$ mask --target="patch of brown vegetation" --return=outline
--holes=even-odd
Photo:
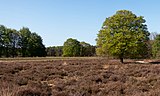
[[[148,96],[158,96],[160,93],[159,89],[160,89],[160,64],[135,64],[131,61],[126,64],[120,64],[117,60],[95,59],[86,59],[84,60],[65,60],[39,61],[33,62],[29,61],[21,62],[0,62],[0,95],[3,95],[4,91],[7,94],[12,94],[12,96],[92,96]]]

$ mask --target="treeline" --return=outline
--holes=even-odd
[[[53,46],[51,47],[47,47],[46,50],[47,56],[51,56],[58,57],[62,56],[63,52],[63,46]]]
[[[42,41],[43,41],[41,37],[37,33],[33,32],[30,31],[29,28],[24,27],[21,29],[17,31],[17,30],[5,27],[4,25],[0,25],[0,57],[30,57],[37,56],[41,57],[42,56],[46,56],[46,54],[45,47]]]
[[[97,44],[96,46],[90,45],[91,44],[85,42],[81,42],[76,39],[70,38],[66,40],[62,46],[45,47],[42,38],[37,33],[33,32],[30,31],[29,28],[24,27],[19,30],[18,31],[14,29],[8,28],[2,25],[0,25],[0,57],[31,57],[40,56],[38,57],[45,56],[58,56],[56,57],[62,56],[66,57],[99,56],[107,56],[113,58],[119,58],[122,63],[124,58],[137,59],[142,58],[140,59],[149,58],[160,58],[160,34],[154,33],[150,33],[147,28],[146,21],[143,16],[136,16],[135,14],[128,10],[118,10],[114,15],[107,18],[106,19],[102,25],[102,27],[97,35],[96,42],[97,40]],[[150,36],[151,38],[148,37]]]
[[[67,56],[71,57],[76,56],[94,56],[96,55],[95,51],[96,47],[89,44],[85,42],[79,42],[78,40],[70,38],[64,43],[64,46],[58,46],[48,47],[46,48],[41,37],[41,36],[34,32],[31,32],[29,28],[25,27],[24,27],[19,30],[12,29],[7,27],[3,25],[0,25],[0,57],[34,57],[38,56],[39,57],[50,56],[54,56],[58,57],[63,56]]]
[[[70,38],[65,41],[63,46],[58,46],[48,47],[46,48],[47,56],[54,56],[59,57],[57,56],[72,57],[82,57],[86,56],[84,57],[91,56],[96,56],[96,52],[95,49],[96,51],[96,46],[90,45],[90,44],[85,42],[81,42],[75,39]]]

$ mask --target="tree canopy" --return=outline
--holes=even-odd
[[[47,56],[52,56],[59,57],[63,55],[63,46],[51,46],[53,47],[48,47],[46,48]]]
[[[159,58],[160,56],[160,35],[156,35],[155,38],[154,42],[153,40],[152,49],[152,54],[154,58]]]
[[[95,46],[90,45],[90,44],[83,41],[84,42],[80,42],[81,48],[80,52],[80,56],[95,56]]]
[[[76,56],[80,56],[80,50],[81,46],[79,41],[75,39],[69,38],[69,40],[68,38],[66,42],[64,42],[63,51],[63,56],[71,57]]]
[[[147,50],[147,41],[149,40],[148,35],[149,37],[149,33],[145,24],[145,19],[141,16],[137,16],[130,11],[126,10],[120,10],[116,12],[116,14],[110,17],[106,18],[105,22],[104,22],[96,40],[97,40],[97,48],[96,50],[98,55],[106,55],[118,57],[121,61],[123,64],[123,58],[125,58],[125,56],[130,56],[135,57],[140,55],[146,54]]]
[[[27,57],[30,56],[45,56],[46,54],[45,50],[45,46],[43,45],[43,41],[41,37],[42,36],[40,36],[36,33],[35,32],[33,33],[28,29],[30,28],[26,28],[24,27],[18,31],[14,29],[8,28],[3,25],[0,25],[0,56],[10,57],[11,55],[12,57],[19,56]]]
[[[69,38],[65,43],[64,41],[63,52],[63,56],[71,57],[78,56],[83,56],[81,57],[88,56],[94,56],[95,54],[95,46],[91,46],[90,44],[85,42],[81,42],[75,39]]]

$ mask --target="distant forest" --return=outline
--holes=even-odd
[[[44,46],[42,37],[35,32],[31,32],[29,28],[25,27],[24,27],[19,30],[12,29],[7,27],[3,25],[0,25],[0,57],[36,57],[53,56],[63,56],[63,46],[57,46],[47,47],[47,48]],[[76,56],[95,56],[95,46],[90,45],[90,44],[83,42],[76,41],[79,42],[79,46],[77,47],[81,48],[77,51],[79,51],[79,55],[73,55]],[[75,50],[77,50],[76,48]],[[70,56],[72,56],[71,54]]]

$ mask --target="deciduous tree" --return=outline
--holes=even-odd
[[[41,57],[46,56],[45,47],[42,42],[42,40],[41,36],[40,36],[36,33],[31,33],[30,37],[29,38],[29,43],[28,41],[29,45],[28,44],[29,48],[28,51],[29,49],[29,53],[31,57],[36,56],[37,56]]]
[[[0,25],[0,58],[3,54],[4,48],[4,40],[6,28],[4,25]]]
[[[14,56],[18,54],[17,51],[18,53],[17,49],[21,46],[19,46],[20,38],[20,36],[18,32],[14,29],[7,29],[8,31],[9,45],[9,50],[10,52],[9,53],[13,56],[11,57],[16,57]]]
[[[153,40],[152,50],[152,54],[154,58],[160,58],[160,35],[156,35],[154,42]]]
[[[81,46],[79,41],[75,39],[69,38],[69,40],[68,38],[66,42],[64,42],[63,51],[63,56],[71,57],[80,56],[80,52]]]
[[[19,30],[21,39],[20,43],[21,49],[22,57],[26,57],[29,56],[29,50],[28,52],[29,48],[29,41],[31,34],[31,30],[30,32],[29,28],[22,27],[24,28],[20,29],[20,32]]]
[[[106,54],[110,56],[115,56],[119,58],[122,63],[123,63],[123,58],[125,58],[127,56],[135,56],[141,54],[145,54],[145,52],[147,49],[147,41],[149,40],[148,35],[149,37],[149,31],[148,33],[147,27],[145,23],[145,19],[141,16],[137,16],[130,11],[126,10],[119,10],[121,11],[117,11],[116,14],[110,17],[106,18],[105,22],[103,24],[102,28],[99,32],[97,40],[97,54],[101,55]]]
[[[89,43],[84,42],[80,42],[81,48],[80,55],[83,56],[91,56],[95,55],[95,47],[90,45]]]

